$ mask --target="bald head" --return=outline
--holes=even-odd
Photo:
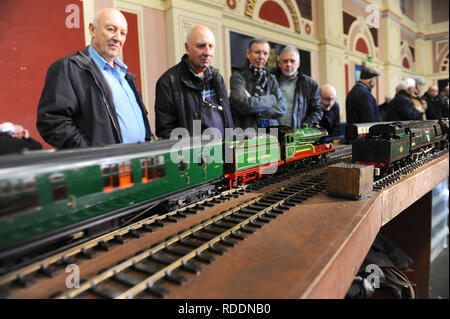
[[[336,100],[336,91],[334,87],[329,84],[324,84],[319,88],[319,92],[321,100],[321,102],[323,106],[323,110],[328,111],[332,108]]]
[[[429,96],[434,97],[438,96],[439,90],[437,85],[431,85],[428,90],[427,92]]]
[[[127,26],[127,22],[123,14],[119,10],[112,8],[105,8],[96,12],[93,22],[89,24],[89,29],[91,37],[91,45],[106,61],[112,65],[114,64],[114,58],[118,57],[120,54],[126,39],[126,36],[128,31]]]
[[[187,36],[185,46],[187,57],[188,63],[192,70],[197,74],[203,77],[203,72],[211,65],[215,52],[215,47],[216,47],[214,34],[207,26],[201,25],[197,25],[192,28],[189,32]]]

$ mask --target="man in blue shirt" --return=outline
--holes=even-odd
[[[125,42],[127,33],[127,21],[121,12],[115,9],[106,8],[97,12],[93,22],[88,26],[92,38],[91,45],[84,50],[61,59],[52,64],[48,70],[44,87],[38,107],[37,122],[37,127],[44,140],[56,148],[69,148],[99,146],[121,143],[131,143],[147,141],[153,138],[150,129],[147,112],[135,82],[135,76],[127,72],[127,66],[118,58]]]
[[[364,68],[361,72],[359,81],[355,85],[348,94],[346,98],[346,115],[348,124],[353,123],[381,122],[382,120],[376,100],[370,91],[376,86],[377,77],[381,74],[371,68]]]

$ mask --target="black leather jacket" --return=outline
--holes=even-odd
[[[168,70],[160,77],[156,85],[155,112],[156,134],[159,138],[169,138],[172,130],[176,128],[184,128],[188,130],[190,136],[194,136],[193,123],[194,120],[201,120],[202,93],[198,86],[194,83],[193,74],[191,74],[186,61],[187,55],[185,54],[179,63]],[[212,80],[215,92],[220,104],[223,108],[223,120],[224,128],[234,128],[227,91],[224,81],[218,70],[210,66],[213,79]]]
[[[306,123],[310,127],[321,120],[323,115],[322,106],[319,94],[319,87],[316,81],[310,77],[299,72],[296,83],[294,101],[293,111],[292,128],[300,128],[302,123]],[[282,72],[281,74],[281,69],[277,68],[274,73],[279,83]]]
[[[43,91],[38,105],[37,118],[37,127],[41,135],[47,143],[57,148],[70,148],[100,146],[122,143],[122,137],[111,91],[103,75],[89,55],[88,48],[73,55],[67,56],[53,63],[48,70]],[[148,114],[140,94],[135,83],[135,75],[127,73],[125,77],[132,89],[141,110],[146,130],[146,140],[152,140],[152,136],[148,119]]]

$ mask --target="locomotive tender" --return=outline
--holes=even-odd
[[[158,213],[154,208],[163,206],[168,209],[188,204],[215,192],[221,187],[231,187],[273,172],[269,168],[283,169],[293,163],[309,159],[320,160],[335,149],[323,142],[328,133],[320,127],[295,129],[280,127],[277,136],[265,135],[241,140],[223,141],[216,139],[206,140],[196,137],[180,141],[164,140],[153,142],[51,152],[47,151],[38,151],[0,157],[0,267],[11,260],[39,252],[49,246],[75,240],[85,240],[122,226],[144,210],[151,214]],[[226,152],[231,152],[232,162],[228,163],[224,160]]]

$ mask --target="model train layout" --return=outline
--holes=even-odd
[[[276,136],[266,134],[247,139],[226,141],[195,138],[186,139],[182,142],[165,140],[153,142],[74,150],[33,152],[2,157],[0,161],[0,265],[25,256],[43,251],[51,246],[59,246],[66,242],[89,238],[123,226],[138,215],[142,217],[157,213],[156,208],[174,209],[214,193],[219,189],[232,187],[273,172],[286,169],[292,165],[306,165],[313,161],[321,161],[335,148],[323,142],[328,133],[321,127],[294,129],[278,127]],[[228,163],[224,160],[226,154],[231,154],[232,160]]]

